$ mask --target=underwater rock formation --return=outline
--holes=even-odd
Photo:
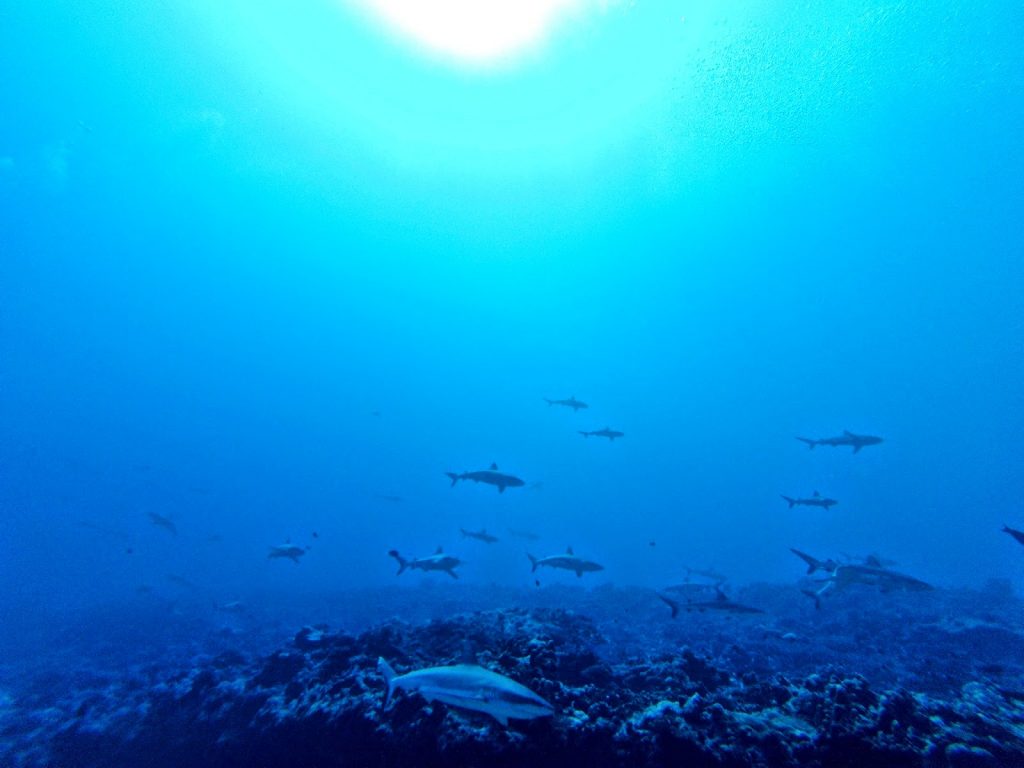
[[[80,679],[73,695],[52,702],[0,700],[4,764],[71,766],[272,766],[553,765],[626,766],[655,765],[720,766],[1010,766],[1024,761],[1024,693],[989,682],[971,681],[943,696],[896,687],[878,690],[862,676],[828,664],[805,676],[760,671],[771,664],[742,661],[775,653],[778,638],[765,636],[760,644],[710,655],[686,648],[625,657],[607,653],[605,637],[592,619],[563,609],[536,608],[481,612],[415,625],[393,620],[357,634],[330,633],[322,627],[301,629],[289,646],[255,658],[231,651],[195,659],[186,671],[173,674],[150,668],[148,677]],[[489,717],[400,693],[385,711],[383,681],[375,669],[378,656],[388,658],[400,672],[457,661],[474,648],[480,664],[515,679],[557,706],[557,715],[502,727]],[[988,642],[984,633],[972,642]]]

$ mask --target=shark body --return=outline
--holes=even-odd
[[[503,726],[507,726],[510,719],[525,720],[553,715],[555,709],[550,703],[526,687],[510,678],[474,664],[466,664],[432,667],[398,675],[382,657],[378,659],[378,670],[387,681],[386,708],[396,690],[418,693],[429,702],[438,701],[448,705],[484,713],[492,717]]]
[[[595,562],[586,560],[575,556],[572,547],[568,547],[565,554],[541,558],[537,558],[532,555],[528,554],[532,567],[531,572],[535,572],[537,568],[543,566],[567,570],[575,572],[578,578],[586,572],[595,572],[604,570],[603,566]]]
[[[883,438],[875,436],[865,435],[858,435],[845,430],[841,436],[816,439],[801,437],[797,437],[796,439],[807,444],[810,449],[820,445],[833,447],[846,446],[852,447],[853,453],[857,453],[864,447],[873,445],[877,445],[883,442]]]

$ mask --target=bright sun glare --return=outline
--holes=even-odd
[[[468,64],[485,65],[511,58],[542,43],[556,23],[570,13],[585,6],[602,4],[595,0],[352,0],[358,5],[368,9],[392,31],[431,52]]]

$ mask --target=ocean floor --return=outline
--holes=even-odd
[[[423,586],[333,593],[274,603],[273,596],[232,605],[163,601],[153,596],[63,617],[60,631],[26,630],[5,647],[0,674],[0,765],[7,766],[435,766],[792,766],[1024,766],[1024,603],[1002,582],[979,589],[902,594],[853,589],[826,600],[820,610],[793,586],[751,585],[729,595],[766,613],[745,615],[681,611],[677,619],[651,589],[552,587],[531,590],[424,581]],[[387,710],[377,657],[385,657],[399,673],[464,660],[468,657],[525,685],[555,705],[555,716],[501,725],[489,717],[400,692]]]

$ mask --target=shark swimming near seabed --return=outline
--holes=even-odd
[[[680,610],[701,612],[710,611],[715,611],[733,614],[763,614],[763,610],[733,601],[720,588],[715,587],[716,599],[704,601],[689,601],[682,603],[658,592],[658,597],[670,607],[672,618],[676,618]]]
[[[378,672],[386,679],[387,687],[384,705],[387,709],[396,689],[419,693],[429,703],[436,700],[448,705],[479,712],[489,715],[506,728],[509,720],[526,720],[553,715],[554,706],[523,685],[505,676],[474,664],[464,664],[426,668],[400,675],[382,658],[378,658]]]
[[[571,408],[575,412],[581,409],[586,409],[589,407],[587,403],[577,400],[574,396],[571,396],[567,399],[553,399],[543,398],[549,406],[556,405]]]
[[[796,506],[813,506],[823,508],[827,510],[832,506],[838,504],[837,500],[822,496],[816,489],[810,497],[800,498],[801,497],[794,498],[779,494],[788,503],[790,510]]]
[[[297,566],[299,559],[305,555],[308,549],[289,543],[271,546],[268,555],[268,559],[286,558],[292,560]]]
[[[530,554],[527,555],[532,565],[531,572],[536,572],[538,567],[543,566],[567,570],[575,572],[578,577],[582,577],[583,573],[601,571],[605,568],[596,562],[585,560],[574,555],[573,549],[570,545],[564,555],[559,555],[537,558]]]
[[[578,432],[586,438],[591,436],[608,438],[612,443],[616,438],[620,438],[624,436],[624,432],[613,430],[607,426],[601,430],[587,431],[578,430]]]
[[[402,574],[407,569],[416,569],[424,571],[443,571],[453,578],[458,578],[458,574],[453,570],[462,563],[458,558],[444,553],[443,548],[439,546],[433,555],[425,557],[408,559],[401,556],[397,550],[391,550],[387,553],[399,563],[399,569],[396,575]]]
[[[148,512],[147,514],[150,521],[155,526],[163,528],[176,536],[178,532],[176,526],[173,521],[169,518],[154,512]]]
[[[499,472],[497,463],[492,463],[489,469],[470,472],[464,472],[460,474],[449,472],[444,473],[451,479],[451,487],[455,486],[459,480],[471,480],[477,483],[483,483],[496,486],[500,494],[508,487],[520,487],[525,484],[523,480],[515,476]]]
[[[497,537],[487,533],[486,529],[482,529],[478,531],[472,531],[460,528],[463,537],[472,538],[488,544],[494,543],[500,541]]]
[[[857,453],[864,447],[873,445],[877,445],[883,442],[883,438],[875,436],[865,435],[858,435],[848,431],[844,431],[842,435],[834,437],[815,439],[796,436],[796,439],[808,445],[810,450],[819,445],[835,447],[844,446],[849,446],[853,448],[853,453]]]
[[[814,599],[815,607],[820,609],[822,596],[843,590],[855,585],[861,585],[873,587],[884,593],[896,591],[917,592],[931,591],[935,589],[931,584],[905,574],[882,568],[851,564],[841,564],[836,567],[827,578],[821,580],[825,584],[818,590],[802,590],[804,594]]]

